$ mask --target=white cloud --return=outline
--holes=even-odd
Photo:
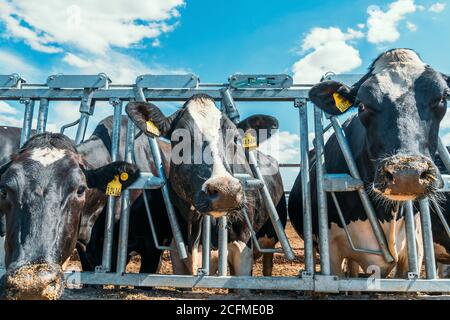
[[[364,37],[364,33],[350,28],[345,32],[338,28],[334,27],[328,28],[314,28],[307,34],[302,43],[302,52],[312,51],[303,57],[293,65],[294,80],[298,83],[313,83],[318,82],[323,75],[329,71],[337,73],[348,72],[360,66],[362,61],[358,50],[348,43],[348,41],[359,39]]]
[[[361,23],[356,26],[360,29],[364,29],[365,28],[365,24]]]
[[[397,41],[400,37],[400,33],[398,30],[398,26],[399,22],[405,19],[407,15],[416,12],[417,8],[413,0],[398,0],[390,4],[387,11],[383,11],[380,7],[375,5],[369,6],[367,12],[369,16],[367,21],[368,31],[368,41],[375,44],[389,42],[391,43]]]
[[[412,32],[416,32],[418,29],[417,25],[416,25],[413,23],[408,21],[406,24],[407,28]]]
[[[280,131],[275,134],[269,139],[263,142],[259,147],[260,151],[270,155],[276,159],[280,163],[299,163],[300,159],[300,155],[299,146],[300,139],[299,135],[290,133],[286,131]]]
[[[186,73],[186,71],[181,69],[170,69],[160,66],[149,67],[131,56],[112,51],[108,56],[93,56],[87,57],[83,55],[76,55],[71,53],[67,53],[62,60],[78,72],[89,74],[94,74],[104,72],[109,76],[114,83],[134,83],[137,76],[148,73],[157,74],[175,74]]]
[[[17,114],[17,110],[10,105],[4,101],[0,101],[0,114],[7,114],[12,115]]]
[[[85,52],[104,54],[114,47],[127,48],[146,39],[156,38],[162,34],[172,31],[175,25],[172,20],[180,16],[177,9],[184,5],[184,0],[137,0],[131,1],[111,0],[106,3],[100,0],[78,0],[75,5],[68,5],[67,2],[56,0],[29,1],[7,0],[0,0],[0,20],[5,24],[7,36],[24,40],[31,47],[36,50],[49,53],[62,52],[62,46],[69,46]]]
[[[0,74],[8,74],[17,73],[23,77],[27,80],[31,81],[35,81],[44,80],[39,78],[41,72],[35,67],[29,64],[23,60],[23,58],[18,55],[11,52],[0,51]]]
[[[444,145],[447,146],[449,146],[450,144],[450,133],[448,133],[442,136],[441,137],[442,140]]]
[[[439,13],[445,10],[447,4],[438,2],[430,6],[429,11],[435,13]]]

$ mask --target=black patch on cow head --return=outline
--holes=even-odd
[[[112,181],[115,176],[119,176],[124,173],[128,174],[126,180],[120,180],[123,189],[127,188],[135,182],[138,178],[140,174],[140,170],[134,165],[126,162],[121,161],[117,161],[97,169],[83,170],[86,177],[87,187],[92,188],[98,189],[104,192],[106,190],[108,183]]]

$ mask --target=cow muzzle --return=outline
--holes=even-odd
[[[444,185],[438,169],[430,159],[420,156],[396,155],[382,160],[378,167],[373,185],[373,189],[389,200],[398,201],[416,200],[435,193],[440,188]]]
[[[63,290],[63,275],[61,266],[54,264],[43,263],[39,264],[27,264],[7,273],[6,278],[6,298],[13,300],[55,300],[60,298]]]
[[[226,215],[227,213],[242,209],[244,205],[244,191],[240,182],[236,178],[229,176],[231,177],[220,177],[209,179],[205,182],[202,188],[202,191],[198,193],[195,206],[200,212],[208,214],[216,218]]]

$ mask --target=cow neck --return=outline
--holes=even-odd
[[[92,168],[95,169],[106,165],[112,162],[111,156],[108,150],[102,140],[99,137],[93,136],[76,147],[78,151]]]

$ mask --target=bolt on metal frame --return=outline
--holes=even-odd
[[[319,202],[319,242],[321,254],[321,273],[315,273],[314,254],[312,238],[311,182],[309,178],[309,157],[307,102],[309,86],[293,85],[287,75],[239,75],[230,77],[229,82],[224,84],[200,83],[196,75],[164,76],[145,75],[138,77],[136,83],[131,85],[114,85],[104,74],[89,76],[70,76],[58,75],[49,77],[46,84],[27,84],[19,75],[0,76],[0,100],[17,100],[25,105],[21,146],[30,136],[35,101],[39,101],[37,133],[45,132],[50,101],[80,101],[80,119],[62,128],[78,125],[76,139],[78,143],[83,141],[88,121],[94,112],[95,102],[108,100],[114,109],[114,125],[112,141],[112,157],[117,159],[120,133],[120,119],[123,101],[184,101],[196,93],[209,94],[234,121],[239,117],[234,101],[260,101],[291,102],[299,110],[302,198],[304,223],[303,235],[305,244],[305,268],[299,277],[261,277],[227,276],[227,217],[219,218],[219,276],[210,276],[209,264],[210,222],[203,225],[203,242],[207,244],[203,256],[203,264],[197,276],[130,274],[125,273],[129,219],[129,191],[123,191],[121,199],[122,204],[117,261],[117,272],[111,272],[113,223],[113,199],[108,199],[107,222],[105,229],[105,240],[103,262],[95,272],[73,272],[64,274],[67,280],[79,279],[81,283],[142,286],[158,286],[281,290],[301,290],[326,292],[359,291],[415,292],[419,291],[436,292],[450,291],[450,279],[435,279],[434,256],[432,249],[432,239],[429,207],[426,201],[420,203],[423,218],[421,229],[425,229],[427,279],[418,279],[418,272],[412,202],[405,206],[406,228],[411,277],[407,279],[375,279],[376,285],[366,279],[340,279],[330,274],[326,193],[361,190],[361,183],[357,170],[352,170],[351,175],[326,174],[323,164],[324,132],[333,128],[349,165],[356,168],[339,121],[335,118],[330,118],[331,123],[324,127],[322,111],[314,107],[314,124],[317,159],[316,171]],[[130,189],[162,189],[166,206],[171,206],[166,180],[158,147],[155,139],[150,137],[149,142],[159,176],[144,172]],[[155,243],[161,249],[176,250],[181,257],[188,257],[172,207],[168,211],[174,233],[176,248],[158,245],[150,210],[147,211]],[[130,120],[127,129],[125,161],[133,161],[134,126]],[[248,188],[264,188],[260,174],[254,172],[255,177],[239,177]],[[440,140],[439,150],[445,166],[450,170],[450,156]],[[389,252],[384,249],[384,235],[378,234],[382,254],[387,260],[391,259]],[[289,243],[283,231],[279,236],[283,244],[284,251],[291,255]],[[369,199],[360,192],[361,199],[365,204],[366,211],[371,211]],[[447,193],[450,189],[449,177],[444,177]],[[376,222],[372,224],[375,233],[380,232]],[[277,228],[276,216],[272,220]],[[359,79],[357,75],[353,75],[353,79]],[[439,217],[444,221],[441,212]]]

